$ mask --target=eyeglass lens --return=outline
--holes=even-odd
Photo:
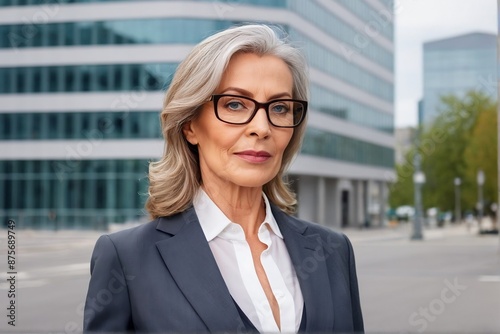
[[[242,124],[247,123],[254,114],[256,107],[256,103],[252,100],[244,97],[223,95],[218,98],[217,106],[218,116],[222,121],[235,124]],[[272,124],[279,127],[279,126],[290,127],[298,125],[302,119],[305,111],[306,110],[302,102],[290,100],[276,100],[268,105],[268,116]]]

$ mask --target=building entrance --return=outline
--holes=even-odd
[[[347,190],[342,190],[341,197],[341,226],[344,227],[348,226],[349,222],[349,191]]]

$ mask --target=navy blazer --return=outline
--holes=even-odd
[[[91,261],[91,276],[84,313],[84,332],[243,332],[245,326],[220,272],[204,235],[193,207],[173,216],[160,218],[140,226],[100,237],[96,244]],[[320,225],[303,221],[287,215],[272,205],[273,214],[278,224],[297,274],[304,300],[306,321],[305,332],[364,332],[353,250],[347,237]]]

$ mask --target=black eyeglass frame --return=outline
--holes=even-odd
[[[208,101],[213,101],[214,105],[214,111],[217,119],[225,123],[235,125],[242,125],[250,123],[252,121],[259,109],[264,108],[267,117],[270,124],[276,127],[281,128],[293,128],[297,127],[302,123],[305,118],[308,106],[308,102],[304,100],[290,99],[276,99],[263,103],[257,101],[253,99],[246,96],[237,95],[229,94],[215,94],[210,97]],[[242,123],[238,123],[226,121],[220,118],[218,111],[218,101],[223,97],[228,97],[243,98],[251,101],[255,104],[255,108],[253,112],[247,121]],[[299,120],[297,124],[289,126],[276,125],[272,121],[269,114],[269,106],[277,102],[292,102],[301,103],[304,108],[301,119]]]

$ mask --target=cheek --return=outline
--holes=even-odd
[[[213,129],[212,136],[211,135],[212,145],[213,149],[219,152],[224,155],[230,153],[233,148],[237,144],[241,137],[240,133],[234,133],[225,129],[220,128],[218,129]]]
[[[218,155],[218,153],[222,153],[228,150],[229,146],[229,137],[226,130],[222,128],[221,122],[215,119],[215,115],[212,118],[211,111],[206,110],[202,110],[200,117],[195,120],[193,126],[198,142],[200,154],[204,154],[210,156]]]
[[[285,133],[281,136],[277,145],[280,149],[282,156],[285,150],[289,145],[293,136],[293,130],[289,131],[291,132]]]
[[[233,148],[237,143],[241,136],[240,132],[234,133],[220,127],[214,127],[210,129],[205,129],[202,136],[200,144],[201,153],[206,155],[206,159],[215,160],[215,162],[222,163],[232,151]]]

